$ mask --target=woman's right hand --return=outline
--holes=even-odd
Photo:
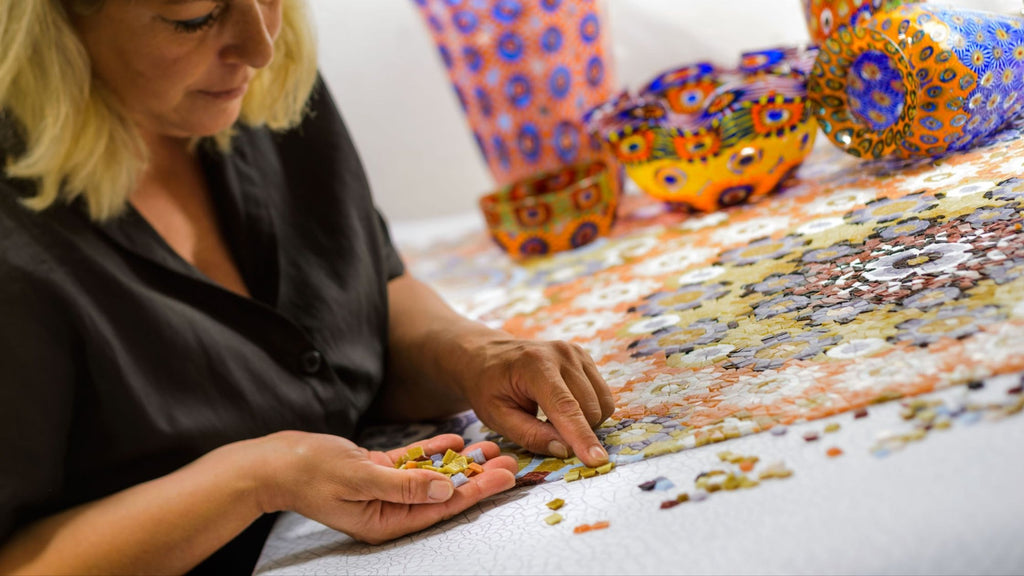
[[[345,533],[360,541],[377,544],[417,531],[453,516],[485,498],[511,488],[515,483],[516,461],[508,456],[500,456],[500,449],[492,442],[483,442],[470,446],[468,450],[480,448],[487,459],[483,472],[456,489],[446,475],[422,469],[395,469],[394,464],[410,447],[383,452],[366,450],[339,436],[288,431],[276,433],[254,441],[251,446],[260,450],[260,456],[255,459],[256,497],[263,512],[290,510]],[[447,450],[462,451],[464,443],[460,436],[448,433],[413,444],[422,446],[427,454],[443,453]]]

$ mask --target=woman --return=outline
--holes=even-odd
[[[575,345],[521,341],[458,316],[425,286],[406,273],[373,206],[360,165],[330,96],[318,76],[302,0],[0,0],[0,151],[6,159],[0,186],[0,425],[5,448],[0,467],[0,572],[250,572],[274,516],[267,513],[290,509],[371,543],[422,529],[514,484],[514,462],[485,442],[486,471],[456,490],[445,476],[424,470],[395,470],[390,464],[401,452],[367,452],[346,439],[362,419],[428,418],[471,406],[485,423],[531,450],[565,457],[573,453],[592,466],[608,460],[592,429],[612,412],[612,397],[591,360]],[[461,439],[447,434],[424,442],[428,453],[463,448]],[[551,422],[535,418],[538,405]]]

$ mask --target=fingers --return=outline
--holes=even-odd
[[[415,442],[403,448],[395,449],[385,452],[392,463],[396,461],[407,453],[409,449],[418,446],[422,446],[426,454],[432,454],[443,453],[450,449],[457,451],[463,450],[464,442],[461,436],[454,434],[443,434]]]
[[[598,439],[575,397],[570,393],[566,387],[550,386],[546,399],[541,399],[540,404],[550,423],[572,451],[585,465],[592,467],[599,466],[608,462],[608,455]]]
[[[407,506],[397,510],[395,504],[384,504],[380,510],[380,519],[382,526],[382,541],[423,529],[462,512],[482,500],[511,488],[515,485],[515,460],[507,456],[501,456],[487,462],[483,473],[473,477],[465,484],[455,491],[451,498],[442,503],[416,506]]]
[[[601,417],[599,421],[595,423],[592,422],[592,426],[596,427],[603,422],[613,414],[615,410],[615,401],[610,389],[604,379],[598,371],[597,367],[586,353],[581,348],[580,352],[586,356],[581,362],[588,379],[597,397],[600,408]]]
[[[373,458],[371,453],[371,460],[355,474],[349,482],[354,500],[380,500],[393,503],[414,504],[445,502],[454,495],[454,486],[447,476],[433,471],[420,469],[399,469],[392,466],[393,461],[386,458]],[[464,441],[459,435],[447,434],[430,438],[413,444],[408,447],[389,451],[386,455],[395,459],[407,453],[408,449],[415,446],[422,446],[426,454],[441,454],[449,449],[458,450],[463,449]],[[510,460],[512,473],[516,472],[516,461],[508,457],[499,458],[500,448],[492,442],[485,441],[473,444],[465,449],[466,453],[478,449],[482,451],[487,461],[484,465],[485,471],[492,469],[509,469]]]

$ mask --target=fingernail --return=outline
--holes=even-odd
[[[437,480],[435,481],[431,481],[428,491],[428,498],[433,501],[438,502],[447,501],[452,495],[454,488],[453,484],[451,482],[442,480]]]
[[[591,458],[595,460],[607,461],[608,455],[604,448],[600,446],[593,446],[589,451]]]
[[[567,447],[563,444],[557,440],[553,440],[548,444],[548,449],[549,453],[556,457],[564,459],[569,457],[569,453]]]

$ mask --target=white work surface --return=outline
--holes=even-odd
[[[559,481],[511,490],[431,528],[381,546],[369,546],[295,514],[282,514],[267,542],[255,572],[260,575],[311,574],[794,574],[1024,574],[1024,496],[1020,490],[1024,469],[1024,416],[1018,414],[1001,419],[956,417],[950,430],[933,430],[923,439],[881,458],[871,452],[880,437],[909,432],[914,426],[900,417],[901,401],[873,406],[867,418],[855,419],[852,413],[792,426],[782,437],[766,432],[620,466],[608,474],[570,483]],[[752,489],[713,493],[703,502],[686,502],[668,510],[659,505],[682,491],[692,492],[696,475],[714,469],[736,469],[717,458],[722,450],[761,458],[754,472],[779,459],[795,473],[790,478],[765,480]],[[974,392],[961,387],[923,396],[953,405],[1012,401],[1006,390],[1020,382],[1020,377],[1003,377]],[[565,500],[562,523],[550,527],[543,519],[552,513],[544,504],[557,497]],[[670,490],[644,492],[637,485],[662,475],[676,485]],[[608,520],[610,528],[575,535],[574,526]],[[810,429],[821,433],[820,439],[810,443],[801,436]],[[842,424],[838,433],[822,432],[829,422]],[[825,452],[834,445],[845,453],[830,459]]]

